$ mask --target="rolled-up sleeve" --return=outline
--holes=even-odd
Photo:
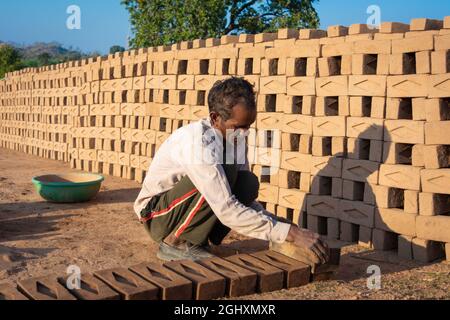
[[[246,206],[239,202],[232,193],[224,171],[220,164],[182,164],[188,176],[210,206],[214,213],[223,224],[241,234],[258,239],[281,243],[285,241],[291,226],[290,224],[280,222],[265,213],[261,205],[258,210]]]

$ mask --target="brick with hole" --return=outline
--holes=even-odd
[[[8,284],[1,284],[0,287],[0,300],[29,300],[25,295],[18,290],[16,285]]]
[[[82,274],[80,278],[80,288],[69,289],[70,293],[80,300],[120,300],[120,294],[109,287],[109,286],[99,279],[90,274]],[[62,286],[67,287],[67,283],[71,281],[70,277],[62,277],[58,279]]]
[[[58,276],[45,276],[43,277],[31,278],[18,281],[17,285],[19,290],[31,300],[77,300],[63,285],[58,282]]]

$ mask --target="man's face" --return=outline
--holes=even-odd
[[[212,124],[215,129],[219,130],[223,137],[225,138],[232,133],[237,133],[236,131],[240,130],[244,132],[248,131],[251,125],[255,122],[257,113],[256,110],[249,110],[244,104],[238,104],[232,108],[231,116],[229,120],[224,121],[220,115],[214,112],[211,113],[210,116]]]

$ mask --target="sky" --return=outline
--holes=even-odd
[[[77,48],[85,52],[97,51],[103,54],[107,53],[112,45],[119,45],[127,47],[127,39],[132,35],[127,12],[120,0],[16,0],[12,1],[0,0],[0,41],[22,44],[30,44],[36,42],[49,42],[56,41],[67,47]],[[321,21],[321,28],[325,29],[332,24],[349,25],[355,23],[366,23],[369,16],[366,12],[369,5],[378,5],[381,10],[381,21],[392,21],[408,23],[413,18],[418,18],[422,17],[440,19],[450,14],[450,0],[321,0],[315,5]],[[65,24],[70,15],[66,12],[69,5],[77,5],[81,12],[81,29],[69,30]]]

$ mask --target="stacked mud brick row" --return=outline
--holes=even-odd
[[[450,260],[450,170],[449,166],[450,82],[450,17],[443,20],[413,19],[410,24],[384,23],[377,30],[366,25],[332,26],[327,31],[282,29],[275,33],[232,36],[178,43],[171,46],[144,49],[36,69],[27,69],[9,74],[0,84],[0,140],[2,146],[42,156],[69,161],[73,168],[113,175],[142,182],[149,165],[159,147],[175,129],[208,116],[207,98],[209,91],[215,82],[233,75],[245,77],[255,86],[259,113],[248,140],[250,146],[248,153],[253,172],[260,178],[261,186],[259,199],[269,211],[318,232],[328,238],[360,243],[371,248],[386,250],[396,249],[403,258],[429,261],[444,256],[444,243]]]
[[[332,257],[328,265],[315,268],[274,251],[265,251],[248,254],[240,254],[224,258],[214,257],[195,262],[186,260],[167,262],[163,264],[155,263],[143,263],[127,268],[116,268],[98,271],[91,274],[81,274],[79,284],[73,275],[63,276],[54,275],[21,280],[14,284],[0,284],[0,300],[120,300],[205,300],[248,295],[256,293],[262,293],[294,288],[305,285],[312,281],[322,281],[330,271],[324,270],[335,270],[339,262],[340,250],[333,250]]]

